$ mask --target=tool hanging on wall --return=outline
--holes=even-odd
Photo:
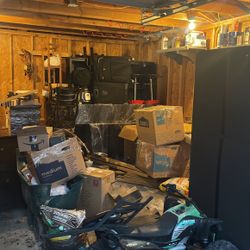
[[[24,49],[21,49],[21,53],[22,52],[20,55],[24,64],[24,70],[25,76],[27,76],[30,81],[34,70],[33,68],[32,61],[32,54],[28,51]]]

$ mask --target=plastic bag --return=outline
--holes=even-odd
[[[166,191],[166,188],[164,186],[168,184],[172,184],[176,185],[176,188],[185,195],[188,196],[189,194],[189,179],[187,178],[182,177],[179,177],[175,178],[171,178],[160,184],[159,189],[164,192]]]
[[[86,215],[85,210],[70,210],[54,208],[48,206],[42,205],[40,207],[40,211],[45,223],[52,228],[55,228],[62,227],[65,229],[72,229],[79,228],[86,217]]]

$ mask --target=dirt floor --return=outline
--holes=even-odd
[[[34,235],[27,223],[26,210],[22,209],[17,209],[19,210],[12,210],[5,212],[0,212],[0,250],[40,250],[39,243],[37,243]]]

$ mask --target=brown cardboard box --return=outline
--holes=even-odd
[[[182,107],[178,106],[156,106],[148,108],[140,109],[135,110],[135,115],[138,134],[139,139],[146,142],[156,145],[160,145],[169,144],[182,141],[184,138],[184,129],[183,114]]]
[[[119,137],[123,138],[124,140],[124,161],[128,163],[134,164],[136,160],[136,145],[137,137],[138,137],[136,125],[127,125],[123,127],[119,135]]]
[[[154,178],[162,178],[175,177],[181,175],[183,171],[182,169],[178,169],[178,167],[174,164],[178,154],[180,146],[178,145],[173,145],[155,146],[155,145],[140,141],[138,141],[137,146],[137,151],[136,166],[140,169],[145,172],[150,176]]]
[[[70,138],[70,139],[43,150],[35,152],[29,152],[34,165],[32,166],[34,167],[33,172],[31,169],[32,174],[35,171],[37,178],[41,184],[49,183],[58,184],[63,183],[73,178],[77,175],[83,173],[86,169],[80,146],[76,138]]]
[[[111,198],[108,194],[111,188],[111,184],[115,181],[115,173],[111,170],[88,167],[84,175],[84,179],[82,191],[79,204],[79,209],[85,209],[86,211],[87,218],[94,216],[99,213],[112,208],[113,207],[113,203]]]
[[[40,126],[35,126],[31,127],[23,128],[17,131],[17,138],[19,150],[21,152],[34,151],[38,151],[49,147],[49,136],[47,132],[46,127]]]

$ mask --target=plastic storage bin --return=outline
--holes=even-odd
[[[40,205],[45,204],[52,207],[68,209],[76,209],[80,196],[83,184],[83,179],[81,175],[76,177],[70,181],[68,183],[69,192],[66,195],[50,196],[51,184],[46,184],[32,185],[26,181],[24,177],[21,172],[22,164],[25,159],[25,155],[21,154],[22,153],[17,152],[17,171],[19,175],[21,182],[21,187],[24,200],[27,206],[28,214],[28,218],[29,224],[36,227],[36,230],[38,230],[38,221],[40,209]]]

